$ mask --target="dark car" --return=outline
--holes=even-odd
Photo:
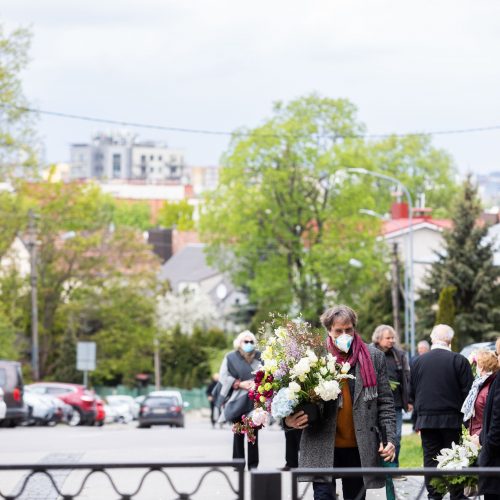
[[[138,428],[148,428],[152,425],[169,425],[172,427],[184,427],[184,405],[180,396],[174,393],[164,395],[158,394],[152,395],[148,395],[142,402],[139,410],[138,423]]]
[[[0,360],[0,388],[2,388],[4,395],[3,397],[6,404],[6,414],[5,418],[2,422],[3,426],[13,427],[21,423],[26,420],[28,413],[27,407],[24,402],[24,388],[21,370],[21,363],[13,361]]]
[[[73,411],[69,425],[74,426],[83,424],[94,425],[97,416],[96,399],[94,393],[86,389],[83,385],[67,383],[45,382],[37,382],[29,386],[30,391],[35,393],[52,395],[57,397],[67,404],[73,406]]]

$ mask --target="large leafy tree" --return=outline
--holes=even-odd
[[[453,211],[453,228],[443,234],[444,246],[426,279],[426,287],[421,291],[419,304],[421,325],[427,329],[433,326],[436,321],[436,313],[443,319],[445,304],[448,311],[446,317],[453,317],[458,347],[470,342],[484,340],[495,334],[500,317],[500,307],[498,303],[500,269],[493,265],[493,242],[487,239],[488,227],[480,221],[481,207],[476,188],[468,176],[463,185]]]
[[[390,204],[390,186],[367,177],[351,177],[345,174],[345,167],[363,167],[399,177],[400,161],[404,160],[405,176],[400,179],[406,183],[415,197],[415,192],[426,180],[428,189],[440,185],[442,171],[450,174],[452,169],[449,159],[432,148],[428,140],[420,138],[408,139],[390,138],[378,143],[368,143],[359,137],[365,129],[357,119],[355,106],[347,100],[323,98],[313,94],[285,104],[277,103],[272,117],[255,129],[237,131],[224,158],[218,190],[208,194],[201,222],[203,236],[209,244],[209,257],[218,265],[231,273],[236,283],[247,288],[261,318],[270,311],[300,313],[315,323],[326,304],[333,301],[345,301],[356,304],[371,286],[374,273],[386,266],[382,253],[387,252],[374,241],[380,229],[378,220],[359,214],[360,207],[388,211]],[[440,159],[438,175],[431,168],[433,160]]]
[[[157,224],[166,228],[171,228],[175,227],[182,231],[186,231],[193,230],[195,227],[193,216],[194,212],[194,207],[186,200],[181,200],[179,201],[165,202],[159,211],[158,215]]]
[[[23,92],[20,74],[27,64],[31,37],[29,30],[21,28],[15,30],[10,33],[5,32],[4,27],[0,23],[0,178],[3,179],[17,167],[31,167],[35,165],[34,136],[32,115],[26,110],[27,102]]]

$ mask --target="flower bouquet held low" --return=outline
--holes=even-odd
[[[461,440],[460,444],[452,443],[452,447],[442,449],[436,459],[438,463],[437,469],[454,470],[473,466],[479,456],[480,447],[474,443],[466,428],[463,427]],[[477,484],[477,476],[470,476],[462,475],[460,476],[438,477],[431,479],[431,484],[440,494],[445,495],[451,488],[459,486],[473,491]]]
[[[265,425],[268,415],[281,420],[302,408],[308,415],[310,425],[319,417],[318,403],[337,399],[341,393],[343,383],[354,376],[348,374],[350,367],[349,363],[338,363],[336,357],[326,352],[324,331],[314,329],[307,323],[301,320],[291,320],[285,317],[276,317],[260,330],[265,343],[261,357],[263,364],[255,374],[254,388],[249,391],[249,396],[254,402],[255,411],[247,418],[245,429],[232,429],[236,432],[244,432],[249,438],[248,429],[253,425]]]

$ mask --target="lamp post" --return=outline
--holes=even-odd
[[[406,186],[397,179],[390,176],[362,168],[348,167],[345,172],[376,177],[398,185],[402,190],[407,198],[408,204],[409,235],[407,240],[406,261],[404,277],[405,301],[405,343],[410,344],[410,351],[412,358],[415,354],[415,312],[414,289],[413,264],[413,208],[411,196]]]

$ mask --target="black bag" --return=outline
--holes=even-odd
[[[237,398],[225,404],[224,409],[224,415],[226,420],[230,422],[234,422],[240,419],[241,416],[246,415],[251,412],[254,408],[254,404],[252,400],[248,397],[248,394]]]
[[[214,387],[211,394],[214,405],[218,410],[221,410],[222,406],[228,401],[232,393],[232,388],[229,392],[225,397],[221,394],[222,386],[221,382],[217,382],[217,383]]]

